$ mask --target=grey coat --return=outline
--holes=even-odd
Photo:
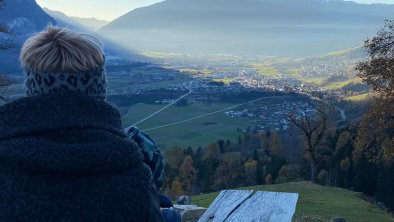
[[[77,93],[55,93],[33,97],[23,98],[0,107],[0,221],[4,222],[13,221],[125,221],[162,221],[157,194],[150,170],[143,162],[142,156],[137,146],[127,138],[122,129],[119,112],[105,102],[84,96]]]

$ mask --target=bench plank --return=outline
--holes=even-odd
[[[243,190],[223,190],[219,195],[204,214],[197,222],[222,222],[241,204],[253,194],[253,191]]]
[[[266,192],[255,192],[257,193],[247,200],[232,213],[226,222],[259,222],[291,222],[296,209],[296,206],[298,198],[298,194],[288,193]]]

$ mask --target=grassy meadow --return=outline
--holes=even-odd
[[[185,148],[188,146],[196,147],[200,145],[203,146],[210,142],[221,139],[225,139],[236,140],[241,133],[237,132],[237,128],[244,128],[253,124],[254,122],[231,118],[225,115],[224,111],[210,116],[188,122],[155,130],[149,131],[149,135],[153,137],[161,145],[165,147],[180,146]],[[143,130],[184,120],[216,111],[227,107],[234,106],[234,104],[223,103],[209,104],[194,103],[187,106],[173,106],[167,109],[155,116],[145,122],[141,123],[138,127]],[[132,106],[128,116],[125,116],[123,122],[125,127],[126,126],[133,124],[164,107],[165,105],[137,104]]]
[[[329,222],[330,219],[336,216],[340,216],[345,218],[347,222],[394,222],[394,218],[387,213],[365,200],[363,194],[339,188],[326,187],[313,184],[306,182],[297,182],[293,183],[289,183],[273,185],[268,185],[243,188],[243,189],[260,191],[259,190],[279,192],[299,193],[299,198],[296,210],[296,214],[293,221],[298,222]],[[219,193],[218,192],[192,197],[192,203],[200,206],[207,207],[210,205]]]

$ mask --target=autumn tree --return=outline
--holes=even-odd
[[[175,199],[179,196],[184,194],[183,185],[179,178],[177,176],[172,183],[170,189],[168,193],[170,197],[174,200]]]
[[[358,75],[363,81],[372,86],[376,93],[375,101],[369,108],[360,123],[355,144],[355,149],[353,153],[353,158],[358,169],[358,171],[356,179],[367,182],[372,181],[371,185],[361,187],[363,192],[376,195],[377,199],[384,202],[394,209],[394,189],[393,185],[394,177],[394,20],[387,20],[382,29],[378,32],[376,36],[365,41],[364,46],[367,50],[368,56],[366,60],[359,63],[356,68]],[[368,180],[363,179],[369,176],[373,178]]]
[[[330,114],[332,113],[332,109],[325,103],[321,102],[316,104],[315,108],[316,112],[316,115],[311,115],[310,111],[313,110],[312,107],[304,107],[301,113],[292,113],[288,114],[288,120],[296,127],[301,131],[306,140],[306,150],[305,148],[306,155],[310,163],[311,177],[311,182],[316,183],[318,164],[322,149],[319,149],[326,134],[328,127],[328,123]]]
[[[368,54],[368,59],[359,63],[356,68],[358,75],[363,81],[372,86],[377,94],[375,102],[368,110],[360,124],[356,144],[355,158],[358,159],[363,153],[371,161],[382,161],[389,162],[393,160],[394,156],[394,20],[390,21],[388,19],[382,29],[378,32],[376,36],[371,39],[366,40],[364,46],[367,50]]]
[[[183,185],[183,190],[185,190],[188,194],[192,194],[192,188],[196,178],[197,174],[197,172],[193,165],[193,160],[191,156],[186,156],[183,160],[183,161],[179,169],[179,176],[181,181]]]
[[[257,161],[253,160],[248,160],[248,161],[244,163],[245,180],[247,186],[248,185],[255,185],[256,183],[256,175],[257,165]]]
[[[279,172],[279,174],[276,180],[275,181],[276,184],[291,182],[298,181],[300,180],[300,169],[298,165],[294,164],[295,165],[283,165]]]
[[[174,178],[179,176],[179,169],[184,159],[184,149],[176,146],[171,149],[167,149],[163,150],[163,153],[165,161],[165,172],[166,176],[170,182],[176,179]],[[167,188],[171,190],[171,183],[167,184]]]
[[[242,166],[242,157],[240,153],[227,153],[222,156],[220,163],[215,172],[214,177],[213,187],[218,190],[227,189],[237,187],[239,187],[241,181],[242,181],[241,177],[243,176],[242,168],[239,166]]]
[[[271,133],[269,144],[270,151],[272,155],[279,156],[281,156],[280,155],[282,151],[282,147],[280,137],[278,133]]]
[[[356,68],[358,75],[363,81],[372,86],[375,91],[383,94],[389,96],[393,96],[394,94],[394,26],[394,20],[387,20],[383,28],[378,32],[377,36],[374,37],[365,41],[364,46],[367,50],[368,54],[368,59],[359,63]]]

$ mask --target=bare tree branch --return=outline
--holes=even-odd
[[[307,143],[306,151],[310,158],[311,168],[311,181],[316,183],[318,158],[319,152],[318,148],[321,144],[326,133],[328,126],[328,118],[332,112],[332,109],[326,104],[321,103],[316,105],[316,113],[313,117],[308,114],[308,107],[305,107],[300,117],[295,113],[288,114],[288,120],[303,133]]]

